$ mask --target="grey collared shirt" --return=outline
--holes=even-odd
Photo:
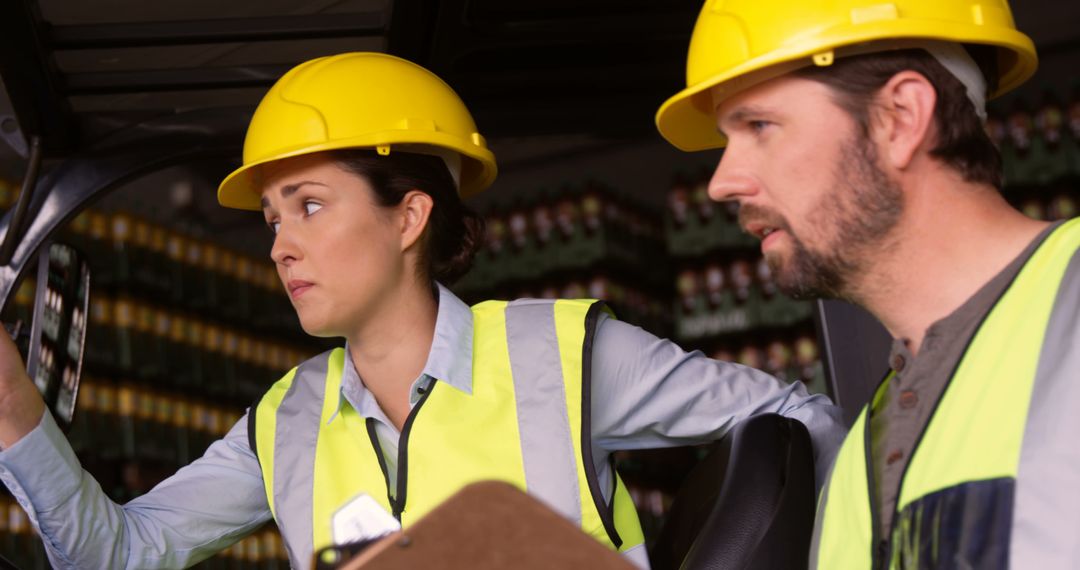
[[[915,358],[906,339],[894,339],[889,359],[889,367],[895,375],[888,385],[878,405],[870,415],[871,459],[882,534],[886,537],[890,531],[903,475],[920,437],[978,327],[1041,243],[1062,222],[1058,222],[1045,229],[1020,254],[957,309],[928,328]]]
[[[23,507],[44,539],[53,565],[60,568],[178,568],[195,563],[246,535],[271,518],[258,462],[248,445],[246,416],[222,439],[211,445],[206,454],[142,496],[122,506],[111,502],[81,465],[47,412],[38,427],[9,449],[0,453],[0,477]],[[707,358],[698,351],[688,352],[635,326],[607,318],[600,322],[593,348],[592,441],[604,488],[610,488],[611,474],[606,460],[611,451],[695,444],[719,439],[738,422],[756,413],[776,412],[802,421],[808,427],[814,447],[819,486],[844,436],[840,411],[823,395],[809,395],[800,383],[786,384],[758,370]],[[472,390],[472,310],[441,285],[434,341],[423,371],[413,384],[412,403],[430,382],[442,382],[458,390]],[[399,435],[359,377],[348,358],[341,398],[365,416],[374,418],[387,465],[395,475]],[[630,558],[640,563],[644,558],[643,550]]]

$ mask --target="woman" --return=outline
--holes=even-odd
[[[305,331],[319,337],[344,337],[345,346],[303,362],[272,387],[237,425],[202,458],[124,507],[112,504],[83,472],[47,413],[28,405],[16,427],[0,412],[1,476],[38,524],[54,565],[84,567],[180,567],[205,558],[274,518],[282,531],[294,567],[309,567],[314,550],[329,544],[374,536],[415,520],[469,481],[496,478],[516,483],[636,563],[647,566],[640,527],[628,494],[609,463],[612,450],[689,444],[717,439],[731,426],[753,413],[778,412],[803,420],[811,430],[821,475],[843,434],[838,412],[826,399],[741,366],[710,360],[610,318],[599,303],[580,300],[488,302],[469,308],[443,286],[466,271],[480,239],[480,225],[459,199],[486,188],[495,179],[495,161],[465,107],[449,87],[421,67],[384,54],[354,53],[318,59],[298,66],[277,82],[257,109],[245,140],[244,165],[222,182],[218,198],[224,206],[261,210],[275,238],[271,254]],[[25,396],[28,379],[11,381],[16,369],[7,343],[5,386],[17,386]]]

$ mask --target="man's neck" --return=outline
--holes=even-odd
[[[1028,218],[1013,208],[992,188],[956,181],[943,180],[946,184],[926,184],[905,194],[905,212],[884,248],[868,261],[866,277],[858,283],[853,296],[857,302],[876,316],[895,338],[904,339],[913,353],[917,353],[927,330],[932,324],[952,313],[1018,256],[1048,224]]]

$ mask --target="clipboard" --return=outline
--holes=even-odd
[[[519,570],[547,570],[553,568],[572,570],[635,570],[633,565],[539,501],[506,482],[486,481],[468,485],[408,528],[367,543],[327,547],[316,553],[313,568],[343,570],[412,570],[418,568],[437,568],[449,570],[490,570],[512,568]]]

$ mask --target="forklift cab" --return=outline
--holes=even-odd
[[[127,12],[90,13],[81,3],[37,0],[0,2],[0,73],[10,105],[0,106],[0,156],[15,157],[26,166],[17,206],[0,217],[0,299],[6,304],[60,228],[99,197],[132,180],[173,166],[197,163],[223,173],[238,162],[246,125],[262,92],[290,66],[315,56],[353,50],[387,51],[422,64],[446,79],[476,110],[476,121],[513,157],[518,136],[567,134],[580,140],[542,156],[503,160],[504,169],[564,158],[576,153],[618,147],[637,137],[656,137],[650,120],[657,104],[681,81],[685,47],[701,1],[619,3],[619,17],[597,17],[604,6],[586,8],[574,3],[529,2],[509,4],[491,1],[363,0],[340,2],[243,2],[226,7],[217,2],[180,3],[166,8],[157,3],[125,2]],[[680,492],[653,559],[656,568],[773,568],[798,566],[798,557],[777,561],[774,543],[808,546],[813,514],[813,465],[804,427],[785,419],[765,416],[745,421],[711,451]],[[849,424],[872,391],[888,349],[888,336],[878,323],[859,309],[836,302],[817,302],[815,319],[830,396],[843,407]]]

